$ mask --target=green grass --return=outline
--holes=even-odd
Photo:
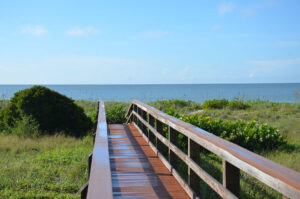
[[[86,137],[82,139],[62,136],[63,135],[51,136],[46,136],[39,138],[24,138],[12,135],[0,135],[0,198],[80,198],[78,192],[80,188],[87,180],[87,170],[88,156],[92,149],[92,137]]]

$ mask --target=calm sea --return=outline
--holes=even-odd
[[[300,83],[277,83],[275,84],[182,84],[174,85],[176,84],[168,85],[43,85],[49,88],[57,91],[67,96],[77,100],[79,99],[90,100],[97,100],[101,99],[106,101],[110,100],[115,101],[125,101],[129,102],[133,99],[144,101],[150,101],[166,99],[182,99],[202,102],[208,99],[218,98],[225,98],[229,99],[238,98],[245,100],[251,99],[252,100],[256,99],[273,101],[276,102],[299,102],[300,94]],[[20,90],[31,87],[33,85],[0,85],[0,99],[2,98],[8,99],[12,97],[14,93]]]

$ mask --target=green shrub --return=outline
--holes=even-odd
[[[249,105],[248,105],[242,101],[240,100],[233,100],[228,103],[228,107],[233,110],[236,109],[241,109],[243,110],[249,108]]]
[[[176,99],[172,99],[170,100],[158,100],[153,102],[149,102],[148,104],[164,112],[166,112],[171,109],[175,110],[177,112],[188,112],[197,110],[201,109],[201,104],[199,103],[188,100],[189,101]]]
[[[9,100],[0,100],[0,110],[6,107],[7,105],[8,107],[9,101]]]
[[[203,103],[202,108],[205,109],[221,109],[228,108],[232,110],[239,109],[246,109],[250,107],[249,105],[245,103],[241,100],[237,100],[237,99],[231,101],[227,101],[229,100],[222,98],[224,99],[218,99],[220,100],[215,99],[211,100],[207,100]]]
[[[30,115],[26,116],[21,116],[21,119],[17,120],[14,126],[11,128],[9,130],[10,133],[20,136],[29,137],[38,137],[40,134],[39,126],[36,120]]]
[[[207,117],[200,115],[195,114],[190,116],[186,116],[179,114],[173,114],[173,115],[186,122],[196,126],[207,131],[227,140],[234,143],[253,151],[262,150],[269,150],[274,149],[281,145],[285,144],[287,142],[286,137],[282,136],[279,132],[277,128],[270,126],[266,124],[259,125],[256,121],[249,122],[239,121],[236,122],[219,120],[214,120],[207,116]]]
[[[84,113],[83,109],[75,104],[74,101],[59,93],[42,86],[32,86],[34,87],[17,92],[10,101],[9,105],[1,111],[0,116],[0,130],[4,128],[15,128],[18,121],[23,120],[22,117],[25,116],[29,116],[36,121],[38,125],[41,132],[49,134],[53,134],[57,132],[63,132],[68,135],[78,136],[82,136],[86,134],[93,126],[91,120]]]
[[[229,101],[223,98],[224,99],[218,99],[220,100],[215,99],[211,100],[207,100],[203,103],[202,108],[205,109],[222,109],[224,108],[228,105]]]
[[[126,122],[126,120],[125,115],[127,110],[125,106],[118,104],[117,105],[109,107],[106,111],[106,116],[108,125],[109,124],[122,124]]]
[[[94,110],[90,112],[89,112],[88,116],[91,120],[93,124],[94,122],[94,125],[97,121],[97,109]]]

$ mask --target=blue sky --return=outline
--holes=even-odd
[[[1,1],[0,6],[0,84],[128,84],[191,83],[258,83],[281,82],[300,82],[300,0],[282,0],[220,1],[160,1],[135,1],[131,0],[109,1],[27,1]]]

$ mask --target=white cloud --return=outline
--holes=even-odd
[[[213,26],[211,30],[214,32],[217,31],[221,30],[223,27],[219,25],[214,25],[216,26]]]
[[[92,27],[88,27],[82,28],[79,27],[75,27],[66,31],[67,35],[72,36],[81,36],[93,34],[97,34],[101,33],[101,31]]]
[[[218,11],[220,15],[224,15],[224,14],[232,12],[234,9],[234,5],[231,3],[223,3],[219,5],[218,10]]]
[[[169,35],[169,32],[167,31],[163,31],[160,30],[156,31],[151,31],[142,33],[141,36],[145,38],[159,38]]]
[[[26,25],[28,26],[24,26],[21,31],[22,33],[31,35],[40,36],[46,34],[48,31],[42,27],[38,25]]]

